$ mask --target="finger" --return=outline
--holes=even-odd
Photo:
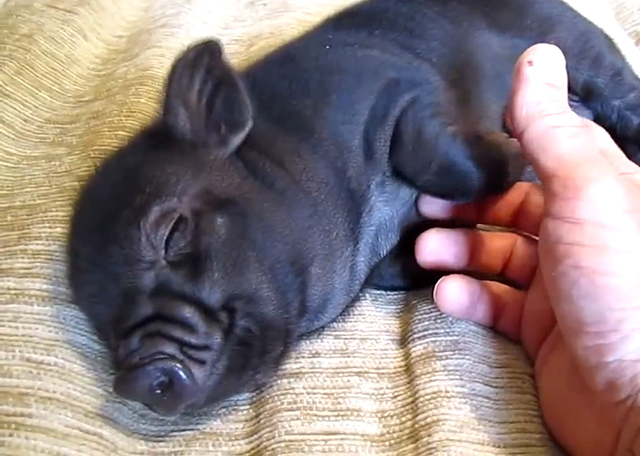
[[[537,241],[514,233],[504,232],[490,232],[473,229],[454,229],[434,228],[423,233],[416,239],[415,256],[418,264],[426,269],[432,269],[453,270],[463,272],[476,272],[495,277],[502,277],[522,288],[529,288],[538,263],[537,248]]]
[[[544,208],[544,200],[541,185],[534,183],[518,182],[503,195],[489,198],[483,201],[458,205],[426,195],[421,195],[418,200],[418,210],[425,217],[435,219],[453,219],[489,225],[494,225],[514,229],[534,236],[538,235]]]
[[[564,55],[558,47],[541,43],[530,48],[520,57],[515,67],[511,100],[507,115],[507,122],[514,136],[520,143],[526,156],[530,160],[535,171],[546,189],[552,190],[560,187],[563,194],[572,188],[578,189],[608,174],[621,172],[620,166],[628,169],[631,164],[604,129],[592,122],[579,116],[571,110],[568,101],[568,79]]]
[[[473,322],[493,329],[516,342],[520,342],[520,331],[522,314],[526,297],[525,293],[497,282],[481,281],[462,275],[451,275],[443,278],[438,282],[434,290],[434,300],[440,311],[452,317]]]
[[[549,336],[551,332],[556,325],[556,320],[546,286],[544,285],[540,269],[538,269],[532,281],[522,315],[521,336],[521,342],[528,356],[535,361],[544,342]]]

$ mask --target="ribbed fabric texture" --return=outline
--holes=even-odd
[[[97,341],[84,318],[70,303],[65,278],[64,245],[71,205],[81,183],[97,162],[122,143],[156,111],[166,70],[179,51],[192,41],[209,35],[221,38],[232,61],[241,67],[300,33],[354,0],[0,0],[0,454],[5,455],[380,455],[542,455],[555,451],[540,420],[531,367],[517,346],[480,327],[446,318],[435,309],[428,292],[405,295],[368,292],[336,323],[305,341],[295,352],[271,386],[256,394],[240,398],[223,410],[206,410],[196,417],[166,420],[113,396],[105,349]],[[610,32],[637,66],[640,58],[634,42],[640,42],[640,3],[636,0],[620,1],[572,0],[579,8]]]

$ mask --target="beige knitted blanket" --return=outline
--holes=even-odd
[[[552,453],[553,447],[541,422],[529,364],[518,347],[484,329],[440,316],[426,293],[409,295],[365,292],[357,305],[322,334],[309,339],[295,352],[273,385],[258,394],[243,396],[222,413],[205,412],[191,419],[165,420],[113,397],[105,350],[94,337],[82,315],[69,304],[63,252],[71,201],[91,168],[149,118],[156,109],[165,72],[178,51],[192,41],[211,34],[222,39],[233,61],[241,67],[355,0],[0,0],[0,455],[331,455],[354,454],[383,455],[535,455]],[[640,0],[571,0],[578,7],[615,37],[639,69],[640,53],[633,43],[640,44]]]

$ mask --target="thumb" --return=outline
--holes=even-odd
[[[548,44],[539,44],[533,46],[523,53],[515,66],[510,107],[507,113],[507,121],[515,138],[519,141],[526,157],[531,163],[542,184],[551,190],[559,186],[576,185],[592,182],[611,173],[617,173],[620,167],[626,165],[621,160],[624,156],[604,129],[589,120],[582,118],[572,111],[568,102],[568,79],[565,56],[558,47]]]

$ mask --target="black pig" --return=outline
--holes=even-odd
[[[402,278],[401,255],[389,262],[402,234],[419,220],[414,201],[419,192],[454,201],[470,201],[503,192],[522,176],[524,163],[503,125],[503,114],[509,98],[514,63],[528,47],[541,41],[558,45],[567,56],[571,98],[611,134],[630,159],[637,162],[640,142],[640,81],[607,35],[559,0],[372,0],[349,7],[241,72],[232,69],[215,39],[193,44],[178,57],[169,73],[161,113],[125,146],[103,162],[84,187],[75,206],[69,238],[69,276],[74,298],[110,349],[117,373],[114,388],[119,395],[144,404],[161,415],[176,415],[215,403],[268,382],[299,338],[334,321],[366,285],[403,288],[412,284]]]

